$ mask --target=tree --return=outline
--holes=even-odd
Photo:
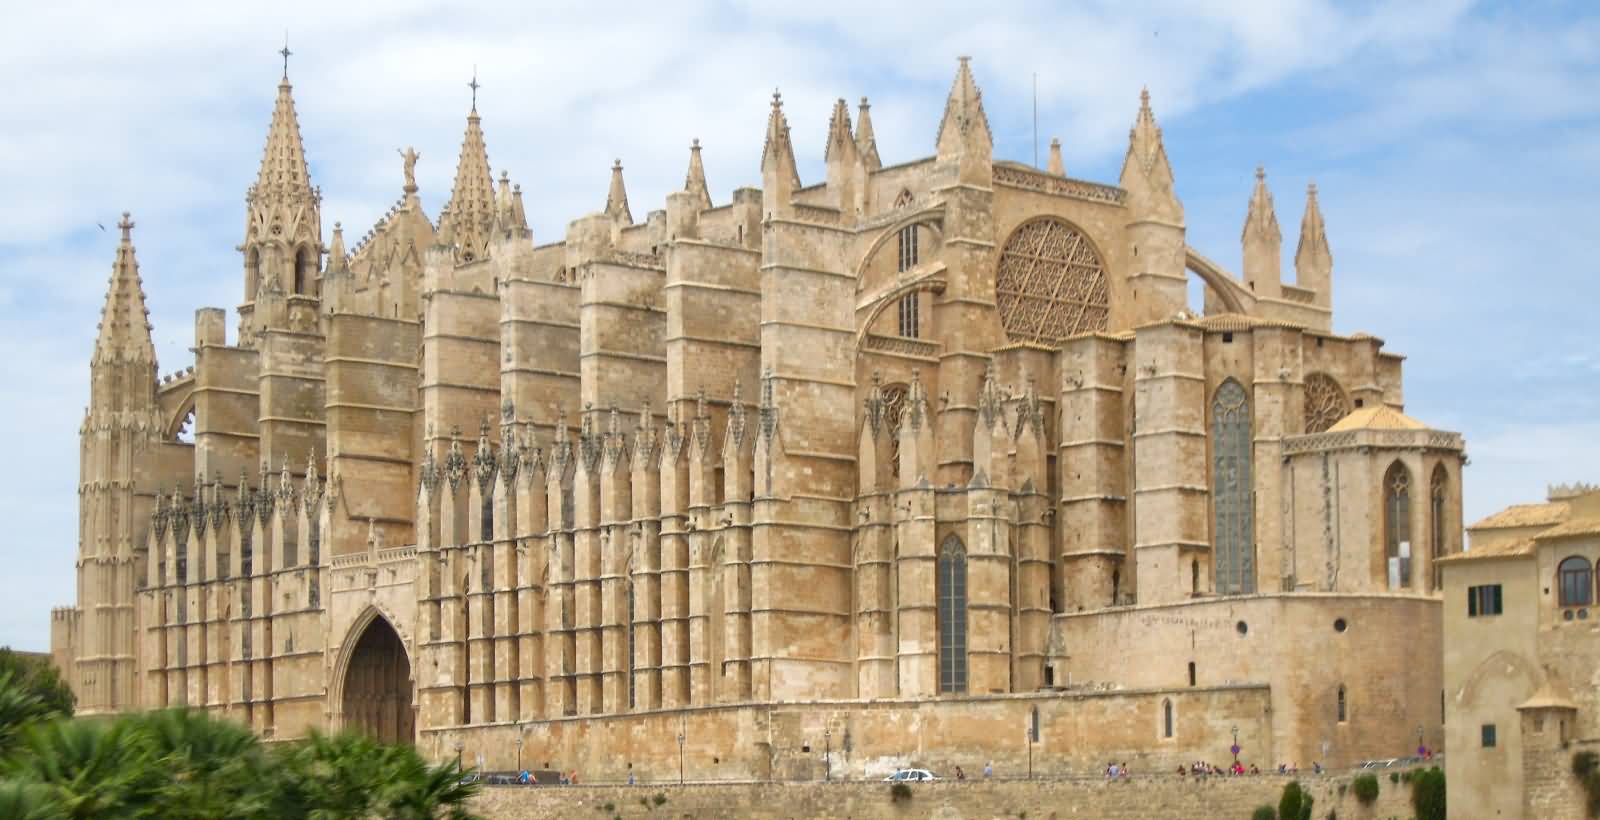
[[[49,711],[65,716],[71,716],[75,708],[75,696],[68,685],[62,680],[59,671],[48,657],[18,653],[8,647],[0,647],[0,674],[10,673],[19,685],[37,695]]]
[[[1297,781],[1292,781],[1284,787],[1277,810],[1280,820],[1300,820],[1303,800],[1303,789]]]
[[[1416,771],[1413,775],[1412,784],[1412,804],[1416,814],[1416,820],[1446,820],[1446,782],[1444,773],[1436,766],[1424,771]]]

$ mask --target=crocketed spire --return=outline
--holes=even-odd
[[[800,187],[800,183],[787,120],[783,111],[781,94],[776,89],[773,93],[762,158],[763,178],[773,173],[779,179],[790,184],[795,188]]]
[[[1179,225],[1183,219],[1183,210],[1173,191],[1174,179],[1162,141],[1162,133],[1151,108],[1148,89],[1143,89],[1140,96],[1141,102],[1135,123],[1130,132],[1129,144],[1121,176],[1120,186],[1129,192],[1131,208],[1143,218],[1153,217]]]
[[[836,101],[830,118],[829,129],[825,149],[825,161],[840,160],[846,162],[852,161],[857,152],[857,148],[851,124],[849,111],[845,100],[841,98]]]
[[[981,93],[976,84],[970,66],[970,57],[962,56],[959,60],[958,71],[947,100],[936,141],[938,155],[942,157],[973,152],[985,155],[992,154],[992,136],[982,104]]]
[[[93,364],[133,362],[154,367],[156,359],[142,284],[130,232],[134,226],[129,213],[124,212],[118,224],[121,234],[102,312],[92,360]]]
[[[1280,292],[1281,272],[1281,231],[1276,217],[1272,196],[1266,185],[1264,168],[1257,166],[1256,179],[1241,236],[1243,255],[1243,272],[1247,285],[1260,296],[1276,296]]]
[[[863,96],[860,100],[856,126],[856,136],[857,150],[862,159],[864,167],[869,171],[874,171],[880,169],[882,164],[875,140],[875,136],[869,112],[870,106],[867,97]]]
[[[691,143],[689,166],[686,175],[684,190],[696,196],[701,210],[708,209],[712,206],[701,155],[700,139],[696,138]]]
[[[1281,242],[1281,231],[1276,217],[1272,195],[1265,182],[1265,172],[1263,167],[1258,166],[1255,173],[1256,180],[1249,203],[1242,233],[1242,241],[1249,241],[1253,235]]]
[[[450,237],[459,248],[462,262],[485,257],[495,218],[495,191],[481,121],[474,103],[468,117],[451,197],[440,216],[441,232]],[[448,234],[443,230],[446,220],[449,224]]]
[[[256,197],[289,194],[311,194],[309,172],[290,83],[285,75],[278,85],[276,99],[255,190]]]
[[[1316,183],[1309,183],[1307,189],[1307,199],[1295,259],[1297,285],[1318,290],[1318,304],[1328,304],[1332,299],[1327,291],[1331,284],[1331,272],[1333,261],[1318,200]]]

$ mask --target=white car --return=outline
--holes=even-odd
[[[884,778],[884,782],[936,781],[940,779],[931,772],[924,769],[901,769]]]

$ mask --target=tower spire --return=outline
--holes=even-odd
[[[440,235],[451,237],[459,247],[461,261],[470,261],[486,256],[488,240],[492,234],[495,215],[495,192],[480,118],[476,108],[476,94],[480,86],[474,69],[473,78],[467,85],[472,89],[472,106],[469,113],[451,196],[440,217]]]
[[[876,145],[874,133],[869,112],[871,107],[866,96],[861,96],[859,106],[856,127],[856,136],[857,150],[862,159],[864,167],[870,172],[880,169],[882,165],[880,156]]]
[[[1258,166],[1255,173],[1255,182],[1241,236],[1243,252],[1243,273],[1247,284],[1258,296],[1275,297],[1281,295],[1281,231],[1276,217],[1272,196],[1266,184],[1264,167]]]
[[[783,110],[781,94],[776,88],[773,93],[763,152],[762,165],[764,178],[770,173],[775,174],[782,183],[798,188],[800,183],[787,120]]]
[[[689,165],[687,170],[684,190],[696,195],[701,210],[709,209],[712,205],[701,156],[701,148],[699,138],[694,138],[691,145]]]
[[[1148,88],[1141,90],[1140,99],[1141,103],[1134,125],[1130,130],[1129,145],[1121,175],[1120,186],[1129,192],[1131,208],[1144,218],[1153,218],[1175,225],[1183,222],[1183,209],[1173,190],[1174,177],[1162,142],[1162,133],[1151,108]]]
[[[614,161],[611,171],[610,180],[604,212],[610,216],[621,225],[626,226],[633,224],[626,193],[623,177],[623,168],[620,158]]]
[[[102,311],[92,362],[95,367],[119,363],[133,363],[150,370],[146,375],[153,386],[156,360],[146,304],[131,234],[135,225],[128,212],[124,212],[117,226],[121,233]]]
[[[245,235],[239,249],[244,255],[245,270],[244,293],[245,307],[241,309],[241,344],[251,344],[255,296],[262,290],[304,295],[316,295],[322,245],[320,226],[320,191],[312,185],[290,82],[286,74],[288,42],[278,53],[285,56],[285,74],[279,82],[257,179],[246,195],[247,209]]]
[[[936,139],[938,155],[944,157],[973,152],[992,157],[992,136],[982,104],[981,93],[976,84],[970,66],[970,56],[958,57],[958,71],[949,94]]]

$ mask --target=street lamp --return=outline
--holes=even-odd
[[[518,733],[515,741],[517,749],[517,771],[519,776],[523,769],[522,756],[524,741],[521,728],[519,723],[518,728]]]
[[[825,738],[825,781],[831,781],[831,729],[825,728],[824,732]]]
[[[453,742],[453,747],[456,752],[457,758],[457,767],[458,773],[462,771],[462,752],[464,748],[464,743],[458,739]]]
[[[1241,750],[1241,749],[1238,743],[1238,736],[1239,730],[1236,724],[1231,729],[1233,739],[1233,743],[1230,749],[1236,764],[1238,761],[1238,756]]]
[[[685,736],[681,729],[677,736],[677,742],[680,748],[680,786],[684,785],[684,758]]]
[[[1417,734],[1418,744],[1417,757],[1423,757],[1426,755],[1426,748],[1424,742],[1424,726],[1419,724],[1417,728]]]

